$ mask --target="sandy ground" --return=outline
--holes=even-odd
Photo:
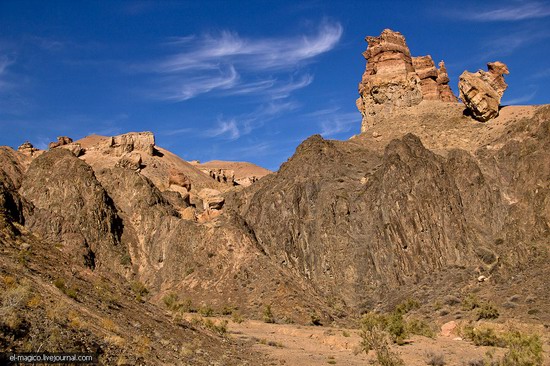
[[[240,324],[229,322],[228,327],[228,332],[232,338],[252,341],[254,349],[259,351],[274,359],[272,365],[289,365],[308,366],[330,364],[355,366],[356,365],[367,365],[375,358],[372,352],[368,355],[360,351],[360,341],[359,330],[338,328],[293,325],[267,324],[260,321],[248,320]],[[413,337],[405,346],[393,346],[393,350],[399,353],[407,366],[427,365],[430,353],[443,355],[446,365],[467,365],[469,360],[478,360],[483,358],[487,351],[494,351],[496,356],[504,354],[505,349],[489,347],[478,347],[454,335],[447,337],[439,335],[434,339],[417,336]]]

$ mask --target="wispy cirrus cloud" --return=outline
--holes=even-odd
[[[152,88],[153,92],[147,94],[154,98],[171,101],[184,101],[208,93],[214,93],[218,96],[243,96],[250,95],[261,96],[265,100],[272,100],[286,98],[293,92],[308,86],[313,82],[313,75],[303,70],[305,66],[314,61],[316,57],[333,49],[341,38],[343,30],[339,23],[331,23],[324,21],[314,34],[295,37],[263,38],[245,38],[234,32],[224,31],[216,35],[194,35],[170,39],[166,46],[173,49],[174,53],[158,61],[135,68],[154,74],[155,82],[158,87]]]
[[[538,91],[538,89],[536,89],[531,92],[527,94],[514,98],[508,99],[504,99],[502,102],[503,105],[516,105],[526,103],[531,101],[536,95]]]
[[[222,120],[218,120],[218,123],[216,127],[212,129],[210,129],[205,132],[205,136],[212,137],[222,137],[229,140],[234,140],[239,138],[241,134],[240,130],[235,120],[232,119],[227,121]]]
[[[350,130],[354,127],[360,126],[361,117],[359,112],[343,112],[340,107],[333,107],[313,112],[306,115],[306,118],[313,120],[318,124],[321,130],[320,134],[324,137],[332,137],[338,134],[351,131]]]
[[[11,83],[7,81],[8,77],[8,67],[14,63],[15,62],[14,58],[10,57],[6,55],[0,55],[0,93],[7,90],[11,85]]]
[[[465,20],[481,22],[507,22],[520,21],[532,19],[544,18],[550,16],[550,5],[547,3],[536,1],[517,1],[495,8],[487,9],[487,7],[483,8],[473,8],[465,11],[462,9],[459,11],[453,12],[453,15]]]

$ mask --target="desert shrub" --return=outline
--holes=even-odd
[[[472,294],[468,294],[463,300],[462,302],[462,306],[463,310],[472,310],[477,308],[481,306],[481,301],[476,295]]]
[[[477,346],[482,346],[505,347],[506,345],[506,340],[502,337],[496,334],[495,329],[488,327],[474,327],[470,325],[467,325],[462,329],[461,333],[463,337],[470,340]]]
[[[126,253],[122,255],[120,259],[120,264],[126,266],[130,265],[131,263],[131,258],[129,254],[127,253]]]
[[[442,353],[428,352],[426,356],[427,356],[427,365],[434,366],[443,366],[446,364],[444,354]]]
[[[244,320],[242,316],[238,311],[234,311],[232,314],[232,321],[235,323],[240,324],[245,321]]]
[[[55,279],[53,283],[55,287],[56,287],[61,290],[64,294],[70,297],[70,298],[77,299],[77,290],[71,286],[67,286],[65,282],[62,278],[57,278],[59,279]]]
[[[399,366],[404,365],[404,363],[397,354],[391,351],[389,347],[389,334],[384,330],[387,326],[387,320],[383,315],[372,313],[368,313],[363,317],[360,336],[361,335],[362,340],[360,345],[362,350],[367,353],[372,350],[375,352],[377,361],[379,365],[390,366]]]
[[[310,315],[310,321],[312,325],[317,326],[322,326],[322,324],[321,320],[319,316],[316,312],[312,312]]]
[[[226,305],[222,308],[221,313],[221,314],[226,316],[234,314],[232,313],[237,309],[233,306]]]
[[[342,336],[345,337],[350,337],[350,333],[348,331],[344,330],[342,332]]]
[[[169,293],[162,298],[163,302],[169,311],[179,311],[182,305],[179,301],[178,299],[178,295],[175,293]]]
[[[210,306],[206,305],[202,306],[201,306],[198,311],[200,315],[204,316],[205,317],[210,317],[214,315],[214,311]]]
[[[534,335],[524,334],[516,330],[512,330],[506,334],[505,338],[509,349],[503,357],[501,363],[502,366],[541,366],[543,363],[543,356],[542,341],[538,335]]]
[[[402,315],[404,315],[415,309],[417,309],[420,307],[420,303],[416,300],[412,299],[407,299],[407,300],[396,306],[395,310],[394,308],[394,313],[398,313]]]
[[[211,330],[220,335],[225,335],[227,332],[227,327],[228,321],[224,319],[218,323],[215,322],[210,319],[203,319],[202,323],[204,327]]]
[[[492,304],[487,302],[484,302],[478,307],[476,312],[477,320],[484,319],[494,319],[498,318],[499,314],[499,312],[497,308]]]
[[[435,338],[435,333],[428,323],[422,320],[418,319],[412,319],[406,322],[406,333],[411,334],[424,336],[430,338]]]
[[[149,291],[142,282],[138,281],[133,281],[130,285],[130,287],[135,296],[135,298],[138,302],[142,302],[144,301],[144,297],[148,295]]]
[[[275,319],[271,309],[271,307],[270,305],[266,305],[264,309],[263,318],[264,322],[267,323],[275,323]]]

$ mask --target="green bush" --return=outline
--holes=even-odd
[[[523,334],[515,329],[506,334],[505,338],[509,349],[503,357],[501,364],[503,366],[543,366],[543,356],[542,341],[538,335]]]
[[[484,303],[483,303],[478,307],[476,312],[477,320],[484,319],[495,319],[499,317],[499,311],[493,304],[486,302]]]
[[[146,295],[148,295],[149,291],[142,282],[138,281],[135,281],[131,282],[130,287],[135,296],[135,299],[139,302],[143,302]]]
[[[466,325],[462,330],[462,336],[467,339],[471,340],[476,346],[483,346],[502,347],[506,347],[506,340],[502,337],[496,334],[495,330],[493,328],[485,327],[474,327],[470,325]]]

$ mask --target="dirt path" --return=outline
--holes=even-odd
[[[231,323],[227,326],[231,337],[254,341],[254,348],[266,354],[277,361],[273,365],[309,366],[330,364],[351,366],[360,365],[368,365],[373,356],[359,351],[360,338],[358,330],[323,327],[271,324],[250,320],[239,324]],[[501,354],[505,351],[499,348],[485,347],[477,347],[454,336],[448,337],[439,336],[435,339],[420,337],[414,337],[409,344],[402,346],[396,346],[392,349],[398,352],[408,366],[426,365],[429,358],[428,353],[442,354],[446,365],[467,365],[468,361],[482,359],[486,352],[493,349],[496,356]]]

